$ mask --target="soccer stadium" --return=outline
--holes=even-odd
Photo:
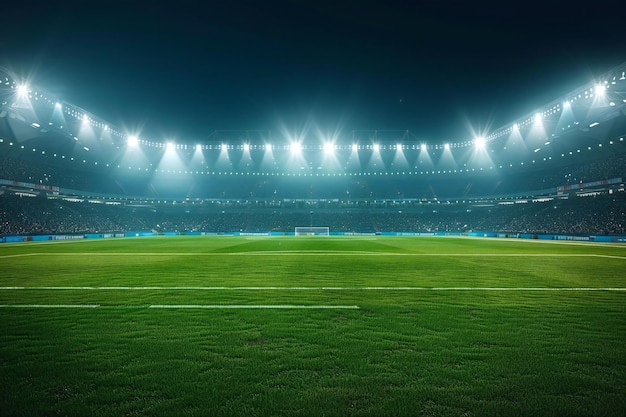
[[[368,235],[432,234],[613,241],[622,241],[626,231],[624,208],[624,188],[626,113],[625,65],[621,65],[591,82],[483,136],[433,143],[421,142],[411,131],[355,131],[328,136],[316,127],[301,132],[269,131],[215,131],[202,143],[155,141],[120,129],[77,106],[24,83],[5,72],[2,76],[1,148],[3,209],[0,230],[3,242],[126,235],[235,234],[283,235],[295,234],[296,227],[325,227],[326,233]]]
[[[3,68],[0,74],[0,335],[0,415],[110,415],[493,416],[622,416],[626,407],[626,79],[626,62],[502,126],[480,135],[431,143],[406,130],[357,130],[329,135],[315,126],[296,132],[279,130],[217,130],[202,141],[162,141],[120,128]]]

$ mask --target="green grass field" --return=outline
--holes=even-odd
[[[392,237],[159,237],[0,245],[0,416],[548,416],[623,416],[626,412],[626,245],[459,238]]]

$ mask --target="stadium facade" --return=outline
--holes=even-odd
[[[338,137],[328,137],[312,131],[291,135],[258,130],[216,131],[203,140],[157,141],[117,127],[79,107],[23,81],[6,70],[0,72],[0,182],[1,236],[40,233],[133,233],[138,229],[156,232],[193,232],[287,233],[295,226],[328,226],[347,233],[423,232],[472,233],[478,228],[495,233],[550,233],[620,235],[626,232],[623,177],[626,172],[626,62],[565,95],[481,137],[434,143],[421,141],[410,131],[353,131]],[[36,201],[40,211],[62,219],[64,209],[78,217],[93,215],[98,227],[51,225],[30,227],[19,215],[25,200]],[[519,217],[540,218],[534,225],[513,222]],[[583,218],[581,223],[562,221],[567,212]],[[508,220],[493,224],[504,212]]]

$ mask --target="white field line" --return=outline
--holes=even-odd
[[[50,286],[36,287],[14,286],[0,287],[0,291],[27,290],[55,291],[60,290],[74,291],[79,290],[92,291],[626,291],[626,287],[412,287],[408,286],[398,287],[371,286],[365,287],[341,287],[337,286],[311,287],[296,286],[290,287],[282,286],[238,286],[234,287],[218,286]]]
[[[22,254],[4,255],[0,256],[0,259],[4,258],[8,258],[23,257],[37,255],[37,253],[25,253],[27,254]]]
[[[392,252],[338,251],[257,251],[252,252],[215,253],[211,252],[204,253],[188,252],[77,252],[58,253],[38,252],[28,253],[30,254],[0,256],[0,258],[22,256],[31,256],[35,255],[61,257],[62,256],[112,256],[116,257],[133,256],[265,256],[269,255],[288,256],[318,256],[322,255],[335,256],[394,256],[435,257],[574,257],[596,257],[601,258],[624,259],[626,260],[626,256],[607,255],[599,254],[586,254],[528,253],[398,253]]]
[[[536,239],[512,238],[482,237],[478,236],[437,236],[441,238],[451,239],[486,240],[506,242],[514,242],[536,244],[554,244],[561,245],[584,246],[610,247],[626,249],[626,245],[618,243],[616,244],[609,242],[582,241],[570,240],[558,240]],[[559,233],[554,235],[560,235]]]
[[[152,305],[148,308],[171,309],[360,309],[360,307],[355,305]]]
[[[38,308],[46,309],[53,308],[96,308],[100,307],[107,308],[131,308],[142,309],[146,308],[151,309],[360,309],[360,307],[355,305],[160,305],[138,306],[108,306],[104,307],[96,304],[81,305],[63,304],[3,304],[0,308],[23,308],[27,309]]]
[[[64,244],[68,243],[91,242],[95,242],[100,241],[101,243],[104,239],[65,239],[61,240],[41,241],[19,242],[14,242],[2,243],[2,247],[11,247],[28,246],[49,245]],[[107,240],[115,240],[113,239],[106,239]]]
[[[12,304],[14,305],[8,304],[10,305],[0,305],[0,308],[96,308],[101,306],[99,305],[92,304],[84,305],[60,304]]]

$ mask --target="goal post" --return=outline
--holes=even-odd
[[[329,236],[329,227],[311,226],[299,226],[301,227],[295,226],[295,236]]]

